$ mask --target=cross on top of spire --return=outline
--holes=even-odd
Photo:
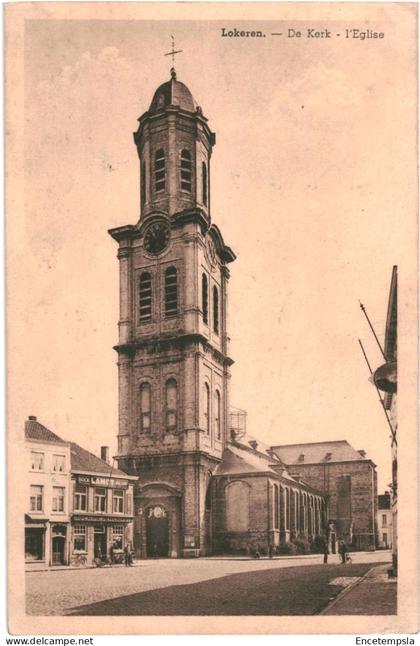
[[[176,72],[174,67],[175,59],[175,55],[184,51],[182,50],[175,50],[175,40],[173,35],[171,34],[172,43],[172,47],[171,51],[164,54],[164,56],[172,56],[172,63],[171,74],[172,78],[176,79]]]

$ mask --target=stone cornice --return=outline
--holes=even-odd
[[[225,366],[229,366],[234,363],[233,359],[225,355],[216,348],[201,334],[178,334],[168,333],[168,335],[150,336],[143,339],[123,344],[119,344],[113,347],[120,354],[134,356],[137,349],[148,347],[152,347],[154,352],[166,352],[170,346],[174,346],[184,350],[186,346],[192,343],[200,343],[204,348],[209,350],[218,361]]]

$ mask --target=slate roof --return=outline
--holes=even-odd
[[[119,477],[127,477],[127,474],[115,467],[113,468],[109,464],[88,451],[84,449],[74,442],[70,443],[71,448],[70,452],[71,456],[71,470],[80,472],[93,473],[110,476],[112,471],[112,476]]]
[[[272,448],[282,461],[287,465],[300,465],[318,463],[338,462],[345,461],[368,461],[370,458],[364,457],[345,440],[331,441],[311,443],[295,444],[273,446]]]
[[[29,419],[25,421],[25,438],[29,440],[37,440],[57,444],[63,444],[68,445],[68,443],[51,431],[41,424],[35,419]]]
[[[271,473],[277,476],[277,474],[270,466],[270,461],[255,453],[244,450],[230,443],[223,452],[222,461],[216,469],[214,475],[232,475],[248,473]]]
[[[170,80],[160,85],[155,92],[149,109],[150,112],[154,112],[169,105],[174,105],[190,112],[195,112],[197,105],[190,91],[187,86],[176,79],[176,76],[172,76]]]

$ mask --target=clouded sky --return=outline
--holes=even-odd
[[[391,482],[389,432],[356,339],[361,336],[375,368],[382,359],[359,308],[358,298],[365,304],[381,341],[383,337],[392,266],[404,262],[404,243],[413,224],[411,190],[416,179],[409,150],[415,116],[414,51],[404,47],[385,18],[376,25],[387,32],[384,40],[292,40],[269,35],[290,27],[306,29],[307,22],[282,22],[280,4],[278,21],[252,23],[268,35],[260,39],[221,38],[221,28],[250,28],[241,21],[31,20],[25,24],[25,227],[20,248],[9,251],[19,255],[21,274],[13,289],[26,298],[15,322],[26,351],[17,351],[13,361],[15,380],[22,385],[17,421],[33,414],[56,433],[96,452],[107,443],[115,453],[118,422],[116,353],[118,309],[118,266],[115,242],[106,234],[109,228],[137,222],[139,211],[139,163],[132,137],[139,116],[147,109],[157,86],[169,78],[170,61],[162,55],[170,49],[170,34],[175,33],[177,47],[184,49],[176,64],[179,79],[187,84],[217,135],[212,161],[212,218],[238,257],[231,267],[230,294],[230,329],[232,357],[231,403],[248,411],[248,431],[270,444],[346,439],[357,449],[364,448],[379,467],[379,488]],[[344,24],[328,23],[333,32],[342,32]]]

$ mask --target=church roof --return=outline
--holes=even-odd
[[[68,445],[68,441],[67,443],[54,433],[44,426],[37,421],[36,417],[30,416],[28,420],[25,421],[25,439],[34,440],[52,443],[57,444],[61,444]]]
[[[155,92],[152,101],[150,105],[149,112],[154,112],[165,107],[170,105],[177,106],[182,109],[191,112],[196,112],[197,105],[190,91],[186,85],[176,79],[176,75],[174,71],[171,74],[172,78],[168,81],[160,85]]]
[[[215,470],[214,476],[227,475],[237,475],[247,473],[271,473],[274,475],[279,475],[270,467],[270,461],[255,453],[246,451],[230,443],[223,452],[222,461]]]
[[[272,446],[273,450],[282,461],[287,465],[299,465],[332,462],[370,460],[366,456],[364,451],[355,450],[345,439],[338,441],[330,441],[311,443],[295,444]]]

